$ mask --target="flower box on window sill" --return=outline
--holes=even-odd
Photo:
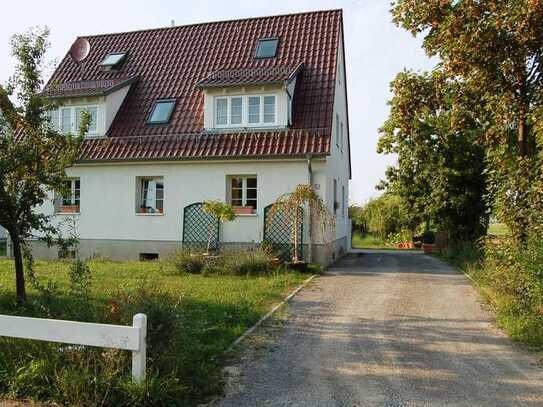
[[[138,214],[150,214],[161,215],[163,214],[163,210],[162,209],[148,208],[146,207],[142,207],[138,209]]]
[[[60,208],[59,213],[64,214],[76,214],[80,212],[80,206],[78,205],[61,205]]]
[[[233,206],[234,213],[237,215],[252,215],[256,213],[256,211],[253,207],[249,206]]]

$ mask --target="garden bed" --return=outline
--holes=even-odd
[[[29,302],[23,310],[15,305],[13,261],[0,260],[0,313],[7,314],[129,325],[133,314],[144,311],[148,316],[148,381],[139,387],[130,382],[130,356],[128,352],[89,348],[70,347],[60,344],[0,338],[0,398],[29,398],[69,405],[195,405],[222,390],[221,355],[236,338],[268,312],[272,304],[279,302],[292,288],[300,284],[308,276],[290,271],[275,271],[266,274],[241,276],[180,273],[171,262],[126,262],[90,261],[91,280],[86,297],[77,296],[69,278],[70,262],[36,262],[36,275],[44,287],[39,291],[29,286]]]

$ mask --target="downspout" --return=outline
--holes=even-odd
[[[312,263],[313,259],[313,219],[313,215],[311,211],[311,205],[308,205],[308,212],[309,210],[308,219],[308,230],[307,259],[308,263]],[[312,159],[312,155],[308,153],[307,157],[308,179],[309,186],[313,187],[313,180]]]

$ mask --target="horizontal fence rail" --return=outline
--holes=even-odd
[[[126,326],[59,320],[0,315],[0,336],[16,338],[47,341],[89,346],[112,348],[132,351],[132,375],[135,382],[140,382],[145,379],[146,359],[146,342],[147,318],[145,314],[136,314],[133,318],[133,326]]]

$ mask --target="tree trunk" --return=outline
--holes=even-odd
[[[13,253],[15,264],[16,288],[17,300],[20,305],[26,302],[26,296],[25,281],[23,259],[22,253],[21,242],[20,237],[17,232],[13,230],[9,230],[9,232],[12,244]]]
[[[527,128],[526,117],[524,113],[521,113],[521,117],[519,121],[518,128],[518,139],[517,137],[519,152],[519,156],[523,157],[527,156],[528,152],[527,132]]]

